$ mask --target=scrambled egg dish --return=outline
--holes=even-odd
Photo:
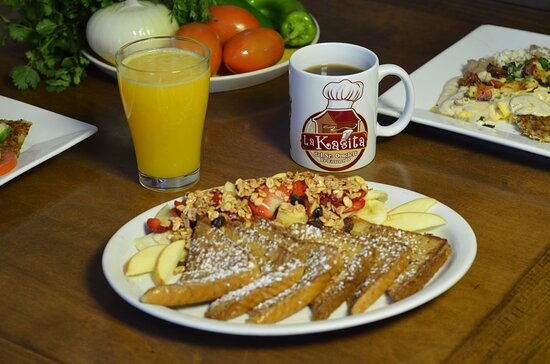
[[[475,122],[488,127],[493,127],[500,121],[516,123],[523,133],[534,139],[550,143],[550,49],[532,46],[523,50],[507,50],[496,54],[491,57],[468,61],[462,76],[451,79],[446,84],[437,102],[431,111],[458,119]]]

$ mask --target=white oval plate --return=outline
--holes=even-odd
[[[318,321],[311,321],[309,308],[305,308],[277,324],[251,324],[245,323],[246,314],[229,321],[221,321],[205,318],[203,314],[207,308],[206,304],[177,309],[141,303],[139,299],[144,292],[154,284],[150,275],[128,278],[123,273],[123,265],[136,251],[133,239],[144,235],[144,225],[147,218],[154,216],[159,209],[167,203],[163,203],[142,213],[120,228],[111,238],[104,251],[102,261],[104,273],[110,285],[123,299],[140,310],[161,319],[184,326],[214,332],[239,335],[260,336],[278,336],[317,333],[358,326],[387,318],[403,313],[421,305],[440,295],[452,287],[467,272],[474,260],[477,249],[476,237],[471,227],[458,213],[440,202],[430,211],[445,217],[449,224],[429,232],[448,240],[452,247],[452,255],[438,273],[422,290],[411,296],[398,302],[390,303],[385,297],[381,298],[364,313],[351,316],[346,315],[345,303],[326,320]],[[388,193],[387,207],[391,208],[413,199],[425,196],[415,192],[389,185],[367,182],[368,186]]]
[[[271,80],[282,75],[288,71],[289,59],[292,54],[297,48],[287,48],[281,60],[276,64],[270,67],[263,69],[246,73],[217,76],[211,77],[210,86],[210,92],[214,93],[240,89],[257,85]],[[106,62],[89,49],[83,49],[82,54],[93,64],[112,77],[116,78],[116,66]],[[314,19],[317,26],[317,33],[311,44],[317,43],[320,36],[320,28],[318,22]]]

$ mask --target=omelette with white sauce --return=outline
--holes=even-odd
[[[455,77],[447,82],[436,104],[431,111],[458,119],[477,123],[484,126],[493,127],[499,122],[510,122],[516,124],[521,131],[530,138],[544,142],[550,142],[550,49],[533,45],[529,49],[517,50],[505,50],[490,57],[468,61],[461,77]]]

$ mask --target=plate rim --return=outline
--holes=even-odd
[[[530,139],[518,132],[513,134],[502,130],[485,127],[472,123],[433,113],[428,109],[415,106],[411,121],[428,126],[468,136],[543,156],[550,157],[550,143],[543,143]],[[437,64],[444,58],[453,54],[454,49],[479,39],[483,39],[490,33],[510,32],[518,35],[548,38],[550,47],[550,35],[542,34],[519,29],[488,24],[482,24],[451,45],[422,65],[410,74],[413,84],[421,82],[419,74],[431,68],[437,68]],[[379,96],[378,113],[396,118],[400,115],[402,107],[395,105],[402,102],[402,82],[400,81]],[[433,93],[437,88],[437,93],[434,97],[433,104],[437,101],[445,82],[451,78],[460,74],[460,69],[457,74],[453,75],[453,69],[449,67],[448,77],[439,84],[433,84]],[[480,57],[490,55],[485,53],[478,56]],[[462,65],[467,60],[461,59]]]
[[[120,258],[115,267],[111,267],[116,244],[122,244],[119,240],[126,231],[132,229],[131,224],[138,224],[142,226],[147,216],[152,216],[163,205],[172,203],[175,199],[155,206],[139,214],[119,228],[109,240],[104,249],[102,257],[102,269],[109,284],[118,295],[128,303],[141,311],[168,322],[195,329],[217,333],[246,336],[287,336],[318,333],[343,329],[367,324],[402,314],[424,304],[441,295],[457,283],[467,272],[473,263],[477,252],[477,241],[474,231],[464,218],[455,211],[440,202],[437,207],[449,219],[460,224],[455,227],[453,232],[463,236],[459,246],[455,241],[449,241],[453,249],[451,256],[447,262],[440,270],[437,276],[420,291],[409,297],[381,308],[366,312],[362,314],[319,321],[311,321],[300,323],[282,323],[263,325],[241,323],[221,321],[185,314],[184,309],[178,311],[166,307],[144,304],[139,301],[139,297],[133,294],[130,280],[135,278],[128,278],[123,275],[122,268],[124,261]],[[386,184],[367,181],[369,187],[386,190],[391,200],[390,191],[398,192],[406,196],[406,200],[419,197],[425,197],[425,195],[403,188]],[[126,249],[133,248],[133,241],[128,241]],[[120,286],[119,281],[126,281],[125,286]],[[458,267],[456,261],[463,261]]]

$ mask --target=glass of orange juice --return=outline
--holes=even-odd
[[[200,170],[200,157],[203,127],[208,103],[210,75],[209,58],[209,50],[205,45],[191,39],[174,36],[161,36],[142,39],[124,45],[116,54],[117,75],[121,97],[134,145],[138,168],[139,181],[144,187],[157,191],[179,191],[192,185],[198,181]]]

